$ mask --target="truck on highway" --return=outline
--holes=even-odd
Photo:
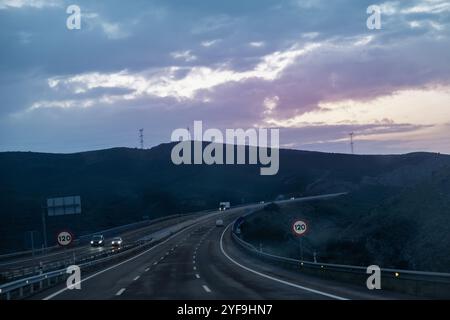
[[[230,208],[230,202],[220,202],[219,205],[219,211],[224,211]]]

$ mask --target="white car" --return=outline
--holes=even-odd
[[[123,242],[122,238],[120,237],[117,237],[113,238],[111,243],[112,247],[121,247]]]
[[[290,200],[295,200],[295,197],[291,197]]]
[[[216,222],[216,227],[222,227],[224,224],[223,220],[221,219],[217,219]]]

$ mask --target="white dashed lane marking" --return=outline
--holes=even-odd
[[[201,275],[197,274],[195,275],[198,280],[200,277],[200,276]]]
[[[202,286],[205,291],[209,293],[210,292],[212,291],[205,285]]]
[[[137,281],[140,277],[141,276],[136,276],[133,280],[133,281]]]
[[[127,289],[123,288],[119,290],[116,294],[116,296],[119,296]]]

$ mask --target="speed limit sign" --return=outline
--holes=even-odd
[[[293,222],[292,227],[292,228],[294,235],[298,236],[302,236],[307,232],[308,228],[307,222],[302,220],[297,220]]]
[[[62,231],[58,233],[57,237],[57,241],[60,246],[67,246],[71,244],[73,240],[73,235],[71,232],[67,231]]]

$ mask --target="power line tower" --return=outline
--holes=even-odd
[[[354,132],[352,132],[348,135],[350,136],[350,142],[351,154],[354,154]]]
[[[143,149],[144,149],[144,135],[143,133],[144,129],[139,129],[139,136],[140,148]]]

